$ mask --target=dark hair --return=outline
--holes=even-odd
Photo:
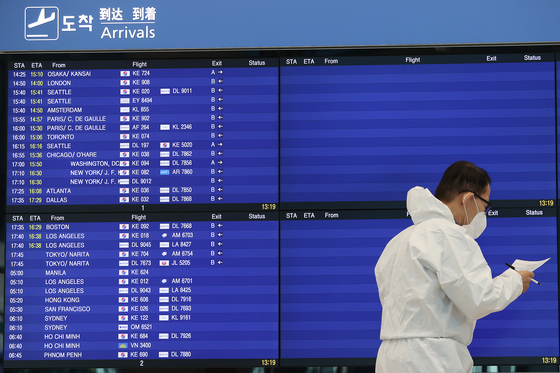
[[[450,202],[459,194],[464,191],[470,191],[480,195],[484,193],[491,180],[487,172],[483,169],[467,161],[458,161],[449,166],[444,173],[440,182],[435,192],[435,197],[444,202]]]

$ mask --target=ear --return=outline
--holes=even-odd
[[[470,195],[474,193],[470,192],[463,192],[458,195],[459,202],[461,206],[464,206]]]

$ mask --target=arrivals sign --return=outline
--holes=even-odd
[[[121,7],[99,8],[97,14],[90,14],[82,12],[69,14],[63,13],[55,6],[33,6],[25,8],[25,25],[24,36],[26,41],[54,41],[59,39],[61,34],[73,32],[89,33],[98,36],[102,39],[106,38],[111,39],[144,39],[148,38],[152,39],[156,37],[155,25],[156,21],[156,7],[132,7],[128,9],[121,9]]]

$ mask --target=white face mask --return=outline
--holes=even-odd
[[[485,213],[478,210],[478,206],[475,199],[473,194],[473,199],[477,208],[478,213],[469,224],[468,214],[466,208],[466,206],[464,202],[466,197],[463,200],[465,212],[467,219],[467,225],[462,226],[467,230],[467,234],[474,239],[478,238],[482,234],[485,229],[487,225],[487,221]]]

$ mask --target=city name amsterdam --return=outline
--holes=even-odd
[[[47,110],[48,113],[81,113],[83,112],[83,108],[81,107],[49,107]]]

